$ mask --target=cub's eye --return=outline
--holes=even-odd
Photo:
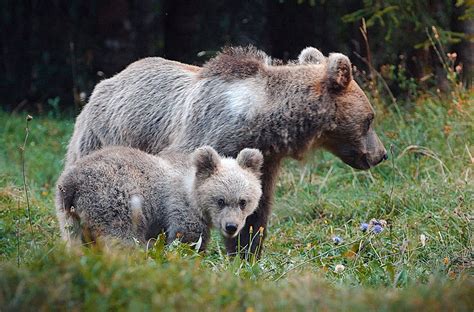
[[[247,201],[243,199],[239,201],[239,205],[241,210],[244,210],[246,208],[247,202]]]
[[[220,208],[224,208],[225,204],[225,200],[223,198],[219,198],[217,201],[217,203]]]

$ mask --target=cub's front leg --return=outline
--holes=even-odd
[[[176,220],[170,223],[166,232],[167,244],[171,243],[176,239],[183,243],[191,244],[196,243],[201,239],[201,243],[199,251],[205,250],[207,243],[209,239],[209,227],[203,222],[196,222],[181,220]]]

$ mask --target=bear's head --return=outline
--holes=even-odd
[[[193,154],[193,160],[196,171],[194,179],[194,183],[193,192],[197,207],[201,210],[204,216],[211,220],[213,226],[220,230],[225,237],[236,237],[245,224],[246,218],[256,210],[262,193],[260,178],[263,161],[263,156],[259,150],[255,149],[243,149],[238,155],[236,159],[220,157],[212,147],[204,146],[196,150]]]
[[[319,50],[310,47],[303,50],[299,57],[299,63],[309,65],[322,64],[326,74],[322,76],[322,82],[317,83],[323,86],[325,99],[335,106],[332,126],[322,134],[322,138],[317,144],[333,153],[349,165],[357,169],[368,169],[387,159],[387,152],[374,130],[373,126],[375,114],[374,110],[364,92],[353,79],[351,63],[347,56],[339,53],[332,53],[326,58]]]

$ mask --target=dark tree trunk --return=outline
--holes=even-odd
[[[3,12],[0,13],[1,19],[0,18],[1,37],[0,45],[2,55],[0,81],[1,99],[6,102],[6,108],[11,109],[20,104],[24,107],[26,102],[21,103],[30,96],[32,75],[32,60],[31,35],[34,24],[32,1],[22,1],[23,5],[19,6],[14,2],[10,1],[5,3]]]
[[[474,41],[471,39],[474,38],[474,19],[465,19],[467,18],[460,19],[465,13],[466,6],[459,7],[455,7],[454,13],[452,17],[451,25],[452,31],[460,32],[464,33],[467,38],[463,40],[452,48],[456,51],[458,55],[458,62],[462,64],[462,76],[465,82],[468,86],[472,86],[472,81],[474,74]]]
[[[316,25],[324,24],[319,18],[322,16],[317,16],[317,10],[312,7],[306,2],[300,4],[298,1],[285,1],[283,2],[268,0],[268,29],[271,52],[272,56],[285,60],[295,57],[302,49],[314,42],[316,35]]]
[[[164,39],[165,43],[163,56],[166,58],[186,62],[190,62],[194,59],[196,54],[200,51],[198,47],[200,39],[201,25],[200,16],[201,18],[201,3],[199,2],[182,0],[169,0],[164,2],[164,25],[165,29],[164,34]]]

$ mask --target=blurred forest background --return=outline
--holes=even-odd
[[[7,111],[27,110],[37,112],[75,113],[85,104],[97,81],[113,75],[135,60],[148,56],[158,56],[194,64],[202,64],[225,45],[254,45],[274,57],[285,60],[294,59],[304,47],[314,46],[326,53],[337,51],[347,54],[358,68],[369,73],[368,60],[386,81],[396,98],[415,99],[419,90],[434,87],[443,90],[446,73],[430,43],[428,33],[443,43],[445,53],[456,51],[457,57],[450,56],[466,84],[471,82],[473,70],[474,1],[421,0],[417,1],[401,0],[259,0],[252,1],[212,0],[193,1],[179,0],[26,0],[18,1],[2,0],[0,6],[0,59],[0,106]],[[369,50],[360,29],[362,18],[366,22]]]

